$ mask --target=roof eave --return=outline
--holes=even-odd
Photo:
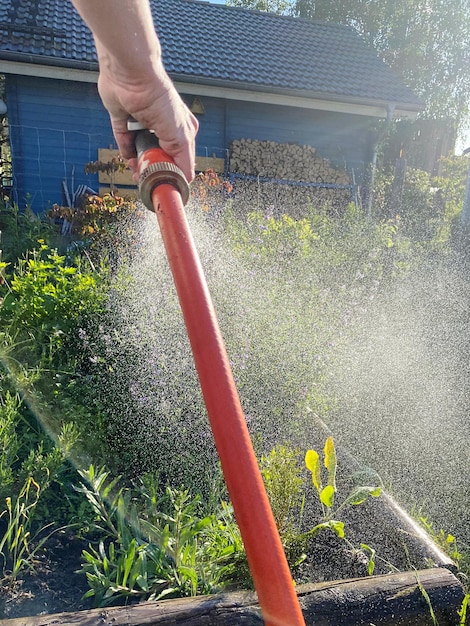
[[[233,81],[218,80],[171,73],[172,78],[180,91],[185,91],[186,87],[191,85],[192,92],[196,95],[216,95],[223,98],[277,104],[281,104],[303,108],[319,109],[379,117],[387,117],[388,111],[392,108],[394,117],[402,117],[415,118],[419,112],[424,109],[424,103],[417,102],[405,102],[396,100],[376,99],[349,96],[325,92],[298,90]]]
[[[386,117],[389,109],[393,107],[395,117],[414,118],[424,107],[418,103],[412,103],[344,96],[337,94],[288,89],[235,81],[218,80],[173,73],[169,73],[179,91],[193,95],[295,107],[361,115],[375,117]],[[88,62],[30,54],[2,51],[0,55],[0,73],[24,75],[75,81],[96,83],[98,76],[98,63]]]
[[[0,53],[0,64],[3,64],[3,62],[18,63],[28,66],[36,67],[41,66],[51,68],[56,68],[96,72],[98,71],[98,63],[95,61],[88,61],[69,59],[65,59],[61,57],[57,57],[42,55],[37,55],[33,53],[25,53],[1,50]]]

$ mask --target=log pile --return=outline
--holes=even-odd
[[[247,139],[232,141],[230,152],[230,171],[235,173],[295,181],[339,184],[342,185],[351,183],[349,175],[345,171],[333,167],[328,160],[318,155],[315,148],[307,145],[287,144],[282,144],[272,141],[262,141]]]
[[[327,159],[322,158],[314,147],[294,144],[282,144],[272,141],[261,141],[249,139],[240,139],[232,142],[230,149],[229,172],[235,174],[259,177],[257,181],[235,179],[234,186],[236,201],[234,205],[235,210],[239,209],[241,213],[256,209],[267,210],[275,216],[285,213],[297,218],[304,216],[313,207],[322,207],[326,205],[333,214],[342,215],[346,206],[351,200],[351,189],[334,189],[327,185],[351,185],[351,179],[346,171],[332,166]],[[295,183],[317,183],[318,187],[296,185]],[[283,184],[279,181],[290,181],[291,184]],[[269,177],[270,181],[258,180]]]

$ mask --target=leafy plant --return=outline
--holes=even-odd
[[[381,486],[362,485],[354,487],[347,497],[335,509],[335,502],[337,491],[336,477],[337,467],[337,457],[333,439],[330,435],[325,441],[323,464],[326,469],[326,483],[323,482],[320,455],[313,449],[307,451],[305,458],[306,467],[311,472],[312,480],[322,511],[323,520],[308,531],[299,535],[296,539],[297,548],[303,545],[304,549],[309,540],[322,531],[331,531],[338,537],[346,542],[352,550],[356,550],[345,536],[344,522],[338,519],[338,515],[344,507],[362,505],[370,496],[377,497],[381,494]],[[376,555],[375,550],[366,544],[361,542],[361,548],[368,561],[368,574],[372,575],[375,567]]]
[[[107,237],[111,228],[124,219],[124,216],[133,212],[137,209],[136,201],[128,200],[114,193],[107,193],[102,196],[94,195],[86,196],[78,207],[65,207],[54,204],[49,214],[50,219],[61,218],[65,219],[72,224],[72,232],[84,238],[90,238]]]
[[[212,515],[200,517],[197,511],[199,506],[198,498],[191,499],[188,493],[167,488],[164,496],[157,499],[142,488],[136,494],[129,489],[118,486],[119,478],[109,480],[109,474],[103,470],[96,472],[91,465],[89,470],[79,472],[87,482],[78,488],[89,499],[96,516],[94,530],[99,535],[96,548],[91,544],[83,553],[84,561],[82,569],[86,574],[90,588],[85,597],[93,597],[96,605],[106,606],[124,597],[135,597],[157,599],[170,596],[182,596],[213,592],[234,576],[234,567],[229,558],[242,550],[240,537],[233,531],[234,522],[229,519],[229,510],[225,508],[223,521]],[[159,507],[155,510],[140,509],[136,503],[139,493]]]
[[[281,536],[293,528],[292,514],[300,509],[303,501],[302,492],[304,481],[300,474],[299,452],[284,445],[276,445],[269,454],[261,457],[260,464],[260,469],[269,499],[276,524]]]
[[[76,207],[67,207],[54,205],[49,212],[49,218],[56,221],[65,219],[70,225],[71,232],[75,239],[73,246],[95,263],[100,263],[105,256],[114,269],[134,252],[138,238],[135,223],[137,219],[142,219],[142,211],[146,211],[133,198],[125,198],[114,192],[101,195],[88,195],[83,197]]]
[[[102,277],[83,267],[67,264],[66,258],[47,246],[44,241],[40,241],[40,248],[29,252],[25,259],[20,259],[3,300],[1,322],[3,328],[15,342],[29,341],[28,351],[51,360],[59,348],[63,347],[67,341],[69,333],[79,322],[91,317],[103,308],[103,298],[99,293],[99,287]]]
[[[55,529],[44,535],[47,530],[53,526],[54,522],[49,523],[32,533],[32,522],[35,510],[39,501],[41,488],[32,476],[28,476],[16,497],[6,497],[6,507],[0,515],[4,520],[6,528],[0,539],[0,554],[3,560],[2,569],[4,578],[11,584],[17,580],[19,573],[25,570],[34,570],[35,556],[49,538],[60,529]]]
[[[323,529],[332,529],[339,537],[344,538],[344,523],[335,519],[343,508],[348,505],[357,506],[365,502],[369,496],[378,497],[381,492],[381,486],[375,486],[363,485],[355,487],[339,506],[334,508],[337,490],[336,481],[337,459],[333,438],[330,436],[326,440],[324,448],[324,466],[327,471],[327,481],[324,486],[322,481],[320,455],[314,450],[308,450],[305,456],[305,463],[312,476],[312,481],[319,499],[325,521],[317,525],[308,532],[312,535]]]
[[[20,210],[16,204],[4,204],[0,202],[0,221],[1,245],[3,252],[3,259],[0,261],[10,264],[16,263],[17,259],[21,258],[30,250],[37,246],[38,239],[47,240],[50,244],[56,245],[56,231],[53,225],[35,213],[27,206],[24,210]]]

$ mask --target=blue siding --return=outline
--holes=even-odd
[[[62,203],[62,180],[66,180],[71,191],[79,184],[86,184],[94,189],[98,187],[97,175],[85,175],[84,167],[87,162],[96,160],[98,147],[115,146],[108,116],[101,103],[95,85],[17,76],[7,76],[7,101],[13,164],[15,199],[21,207],[27,200],[35,211],[40,212],[48,208],[54,203]]]
[[[70,190],[83,183],[94,189],[98,188],[97,175],[85,175],[83,168],[86,163],[98,159],[98,148],[115,147],[108,115],[102,105],[95,85],[21,76],[7,76],[7,100],[13,162],[13,170],[16,201],[23,207],[27,196],[35,212],[41,212],[53,204],[62,202],[62,181],[66,179]],[[199,156],[227,157],[230,144],[233,140],[247,138],[314,146],[322,158],[328,158],[333,164],[355,170],[359,180],[369,159],[370,141],[369,131],[371,119],[367,117],[264,104],[200,97],[206,112],[199,117],[200,125],[196,151]],[[184,100],[190,105],[194,97],[183,95]]]
[[[200,98],[205,110],[205,114],[197,116],[200,124],[197,140],[197,147],[196,151],[198,156],[226,158],[228,146],[226,141],[225,130],[225,101],[220,99],[202,97]],[[186,103],[190,106],[194,98],[190,96],[182,96]]]

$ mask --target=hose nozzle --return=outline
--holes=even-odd
[[[169,184],[177,188],[181,195],[183,204],[186,205],[189,199],[189,185],[182,171],[166,153],[160,148],[158,140],[155,134],[143,127],[140,123],[133,120],[128,120],[128,129],[136,132],[135,142],[138,160],[139,184],[139,193],[142,201],[147,208],[153,212],[152,193],[156,186],[163,184]]]

